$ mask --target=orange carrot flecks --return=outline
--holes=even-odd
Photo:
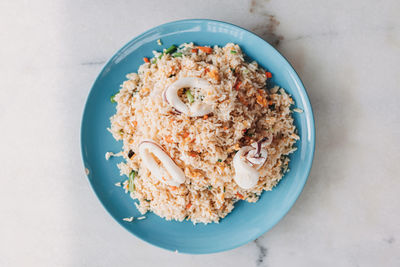
[[[171,135],[169,135],[165,137],[166,142],[171,143],[173,143],[173,140]]]
[[[187,138],[190,134],[190,133],[186,131],[182,134],[183,138]]]
[[[239,197],[237,198],[244,199],[244,196],[238,192],[237,191],[236,196]]]
[[[213,70],[207,73],[212,79],[219,81],[220,79],[219,74],[217,70]]]
[[[240,85],[243,83],[239,80],[235,83],[234,87],[236,91],[237,90],[238,92]]]
[[[202,51],[208,54],[212,53],[213,51],[214,50],[210,47],[206,47],[198,46],[197,48]]]

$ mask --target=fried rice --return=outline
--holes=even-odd
[[[167,220],[190,220],[194,223],[206,223],[217,222],[232,211],[236,202],[240,200],[256,202],[264,190],[269,191],[278,183],[288,169],[289,160],[288,155],[297,149],[293,146],[299,138],[293,123],[291,107],[294,103],[291,97],[282,88],[270,86],[271,73],[267,72],[255,62],[247,62],[239,46],[231,43],[223,47],[199,47],[190,42],[170,51],[155,52],[152,59],[145,59],[145,63],[140,66],[137,73],[130,73],[113,99],[117,103],[115,115],[110,118],[111,124],[110,131],[115,139],[123,141],[122,155],[125,161],[118,164],[121,175],[128,177],[121,186],[134,198],[138,200],[137,207],[142,214],[150,211]],[[249,146],[268,135],[272,136],[272,142],[265,148],[268,152],[268,157],[259,170],[259,178],[257,183],[252,189],[243,189],[234,181],[235,169],[232,164],[236,152],[243,146]],[[152,170],[145,167],[138,148],[142,140],[151,139],[161,147],[184,173],[186,177],[185,181],[178,186],[171,186],[153,177]],[[194,88],[191,92],[192,98],[186,97],[183,89],[179,92],[179,96],[186,105],[195,100],[212,106],[213,113],[198,117],[191,117],[176,111],[163,97],[163,91],[174,82],[185,77],[195,77],[207,80],[212,89],[206,93]]]

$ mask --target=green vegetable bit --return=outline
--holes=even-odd
[[[275,104],[270,104],[272,105],[269,105],[270,110],[274,111],[276,108]]]
[[[222,162],[222,159],[218,159],[218,162]]]
[[[128,189],[130,192],[134,192],[135,188],[134,182],[134,178],[136,177],[138,172],[134,170],[132,170],[132,171],[129,175],[128,185]]]
[[[186,90],[185,93],[187,98],[189,102],[189,103],[193,103],[194,101],[194,97],[191,93],[190,90]]]
[[[236,54],[238,52],[234,50],[231,50],[230,53],[232,54]]]
[[[177,49],[178,48],[174,45],[171,46],[167,49],[165,50],[165,54],[170,54],[176,51]]]
[[[152,64],[156,64],[157,60],[156,58],[153,58],[151,61]]]
[[[254,133],[250,133],[248,128],[245,132],[245,135],[250,137],[254,136]]]
[[[176,58],[177,57],[182,57],[183,54],[180,52],[176,52],[171,55]]]
[[[118,93],[115,94],[110,97],[111,104],[112,103],[116,103],[115,98],[115,97]]]
[[[212,190],[212,186],[208,186],[208,190]]]

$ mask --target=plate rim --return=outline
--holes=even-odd
[[[191,19],[175,20],[155,26],[145,31],[131,39],[114,53],[112,57],[105,62],[93,83],[86,98],[81,118],[80,131],[80,139],[81,157],[84,170],[87,170],[83,139],[84,130],[84,122],[88,106],[88,102],[93,92],[94,87],[105,71],[107,66],[116,58],[120,56],[121,52],[123,51],[133,43],[147,34],[159,28],[176,24],[187,23],[204,23],[211,22],[224,25],[235,28],[248,34],[252,35],[261,41],[265,45],[269,47],[290,69],[295,74],[294,78],[301,92],[305,96],[304,101],[309,111],[310,126],[306,128],[310,129],[311,156],[306,169],[305,170],[305,178],[296,196],[294,197],[292,202],[283,210],[282,215],[277,217],[271,224],[262,231],[245,239],[244,241],[218,249],[211,249],[203,251],[179,251],[180,254],[187,254],[191,255],[200,254],[213,254],[231,250],[240,247],[257,239],[276,226],[288,213],[292,208],[304,189],[310,175],[314,159],[315,153],[316,136],[315,121],[313,110],[307,91],[300,77],[295,69],[286,57],[265,40],[257,34],[244,28],[228,22],[211,19]],[[103,207],[112,218],[127,231],[132,235],[150,245],[163,249],[174,252],[172,248],[155,243],[153,243],[137,235],[133,232],[115,216],[111,212],[106,206],[99,194],[94,188],[93,181],[87,172],[84,172],[89,182],[91,189]]]

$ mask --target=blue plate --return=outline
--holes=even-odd
[[[251,32],[234,25],[217,21],[196,19],[172,22],[154,28],[136,37],[116,53],[107,63],[96,80],[89,94],[84,111],[81,128],[81,145],[83,161],[87,171],[89,180],[96,194],[108,212],[127,230],[141,239],[159,247],[173,251],[177,250],[182,253],[200,254],[224,251],[243,245],[257,238],[276,224],[290,209],[300,194],[308,176],[312,164],[315,142],[315,130],[312,109],[303,84],[294,70],[284,57],[265,41]],[[151,213],[147,214],[147,219],[130,223],[121,220],[126,217],[140,216],[130,197],[113,184],[123,180],[116,165],[120,159],[113,158],[106,162],[104,155],[109,151],[117,152],[121,150],[122,142],[116,142],[107,130],[110,126],[109,117],[115,113],[115,105],[110,102],[110,96],[117,92],[127,73],[135,72],[143,62],[142,57],[152,57],[152,50],[160,50],[173,44],[178,45],[185,42],[193,42],[199,45],[216,45],[223,46],[230,42],[239,44],[248,57],[255,60],[273,74],[273,81],[292,95],[297,107],[302,109],[305,113],[294,113],[295,123],[301,138],[297,143],[298,150],[290,156],[290,171],[272,191],[263,193],[259,201],[252,204],[242,201],[238,202],[232,212],[218,224],[214,223],[206,225],[202,224],[194,225],[190,222],[167,221]],[[162,39],[163,47],[157,45],[156,39]]]

